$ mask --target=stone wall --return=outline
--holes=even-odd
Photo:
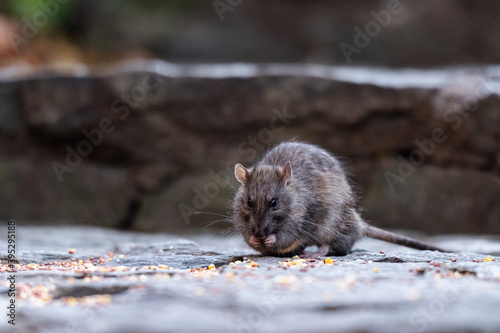
[[[21,69],[0,72],[0,187],[0,218],[36,224],[74,223],[118,227],[131,227],[141,230],[198,231],[211,222],[225,229],[229,224],[217,222],[227,215],[228,203],[236,185],[231,169],[237,161],[249,167],[268,148],[280,141],[293,139],[317,144],[342,157],[358,187],[364,216],[379,227],[409,228],[430,232],[466,232],[483,233],[500,232],[500,127],[499,66],[431,70],[398,70],[334,67],[315,65],[174,65],[159,61],[149,61],[94,68],[83,67],[64,73],[48,69],[23,74]]]

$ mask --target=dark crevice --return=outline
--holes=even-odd
[[[348,125],[351,130],[357,130],[361,129],[378,122],[382,121],[387,122],[391,121],[396,122],[402,122],[412,120],[413,117],[411,109],[392,109],[390,110],[371,110],[366,114],[354,123]]]
[[[129,202],[126,214],[120,221],[118,224],[118,228],[119,228],[123,230],[130,230],[134,228],[135,222],[140,211],[141,207],[141,200],[138,198],[134,198]]]

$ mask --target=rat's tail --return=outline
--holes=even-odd
[[[368,225],[366,225],[365,230],[365,236],[400,245],[421,250],[427,250],[443,252],[450,252],[434,246],[416,240],[405,236],[396,234],[379,228]]]

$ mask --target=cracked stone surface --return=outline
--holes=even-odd
[[[411,250],[377,241],[362,240],[348,256],[305,261],[294,258],[261,257],[236,238],[221,238],[210,234],[182,237],[165,234],[148,234],[87,227],[20,227],[17,231],[17,257],[20,267],[27,269],[16,272],[17,294],[16,332],[304,332],[498,332],[500,328],[500,256],[498,238],[473,236],[442,236],[425,240],[452,250],[465,250],[469,252],[443,253]],[[8,301],[6,277],[11,274],[2,268],[2,283],[0,294],[2,309]],[[5,265],[7,237],[1,237],[0,260]],[[0,323],[0,332],[13,332],[5,317]],[[68,249],[75,249],[75,254],[68,253]]]

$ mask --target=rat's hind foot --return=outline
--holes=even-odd
[[[319,257],[324,256],[328,253],[329,249],[329,245],[322,245],[316,250],[318,251],[310,252],[309,252],[305,250],[303,252],[300,256],[300,258],[307,259],[315,259]]]

